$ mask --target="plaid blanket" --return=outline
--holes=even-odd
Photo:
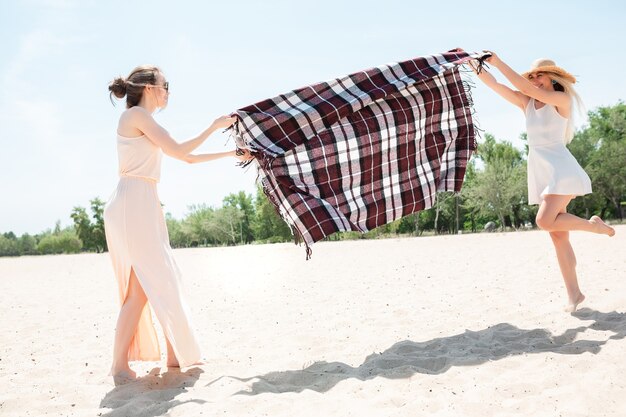
[[[291,226],[296,238],[300,237],[307,246],[307,260],[310,255],[310,245],[335,232],[350,230],[364,232],[432,206],[437,191],[460,191],[467,163],[476,146],[469,87],[461,78],[460,65],[472,59],[484,60],[484,55],[456,50],[445,53],[384,65],[325,82],[310,85],[240,109],[234,113],[238,119],[231,131],[237,146],[251,150],[257,160],[263,190],[281,215]]]

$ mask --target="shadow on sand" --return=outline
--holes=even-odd
[[[185,393],[188,387],[193,387],[204,371],[198,367],[194,367],[182,372],[177,368],[169,368],[167,372],[160,374],[160,368],[155,367],[146,376],[140,377],[133,381],[116,387],[105,395],[100,404],[100,408],[108,408],[113,410],[101,416],[114,417],[121,417],[134,416],[151,417],[163,415],[176,406],[189,402],[204,403],[204,400],[197,400],[179,401],[174,398],[180,394]]]
[[[383,352],[370,354],[359,367],[353,367],[341,362],[331,362],[319,361],[301,370],[276,371],[261,375],[245,378],[226,376],[213,381],[208,386],[222,378],[232,378],[244,382],[253,381],[248,390],[235,393],[241,395],[255,395],[264,393],[301,392],[307,388],[319,392],[326,392],[342,380],[354,378],[364,381],[380,376],[387,378],[407,378],[417,373],[428,374],[440,374],[455,366],[476,365],[513,356],[548,352],[567,355],[587,353],[597,354],[608,341],[626,338],[626,314],[617,312],[603,313],[589,309],[582,309],[571,315],[583,321],[593,321],[593,323],[575,328],[566,330],[563,334],[555,335],[544,329],[521,329],[507,323],[501,323],[479,331],[466,330],[464,333],[423,342],[400,341]],[[614,332],[605,340],[574,340],[588,329]]]

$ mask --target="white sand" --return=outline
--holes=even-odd
[[[615,238],[581,233],[572,234],[581,286],[587,298],[576,315],[563,313],[566,297],[551,243],[543,231],[316,244],[311,261],[305,261],[304,248],[286,244],[226,248],[177,250],[175,254],[184,276],[188,297],[208,365],[169,373],[162,363],[132,363],[141,380],[116,388],[107,375],[118,308],[116,286],[108,254],[9,258],[0,259],[0,415],[4,417],[45,416],[505,416],[626,416],[626,226],[618,226]]]

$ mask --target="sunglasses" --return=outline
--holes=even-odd
[[[145,84],[142,85],[154,87],[159,87],[163,88],[166,92],[169,92],[169,82],[165,81],[163,85]]]

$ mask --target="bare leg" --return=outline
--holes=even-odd
[[[576,259],[575,254],[569,240],[569,232],[549,232],[555,248],[560,269],[566,288],[568,296],[568,305],[566,309],[567,312],[574,312],[579,304],[586,298],[580,290],[577,278],[576,269]]]
[[[576,227],[571,230],[583,230],[594,231],[589,229],[594,226],[591,222],[566,213],[566,207],[574,196],[547,195],[542,202],[537,215],[536,221],[538,226],[545,230],[548,230],[554,245],[560,269],[566,288],[568,296],[568,304],[566,311],[571,312],[575,311],[578,305],[583,301],[585,297],[580,290],[577,278],[576,269],[576,258],[572,247],[569,240],[569,232],[557,229],[563,226]],[[556,228],[552,229],[557,224]]]
[[[573,196],[549,194],[545,196],[544,200],[541,204],[536,219],[536,223],[538,227],[549,232],[556,231],[584,231],[611,236],[615,235],[615,230],[601,220],[598,216],[593,216],[589,221],[568,213],[564,210]]]
[[[166,336],[167,352],[167,368],[172,367],[174,368],[179,367],[179,362],[175,354],[170,342],[168,338]]]
[[[168,338],[166,336],[167,350],[167,367],[170,368],[175,368],[180,367],[178,359],[177,359],[173,349],[170,342]],[[206,365],[206,362],[203,360],[199,360],[199,361],[194,363],[193,365]]]
[[[130,368],[128,362],[128,352],[132,338],[135,332],[143,309],[147,302],[147,298],[141,286],[138,281],[134,271],[131,269],[128,292],[119,314],[116,329],[113,354],[113,362],[111,370],[114,380],[131,379],[137,376]]]

